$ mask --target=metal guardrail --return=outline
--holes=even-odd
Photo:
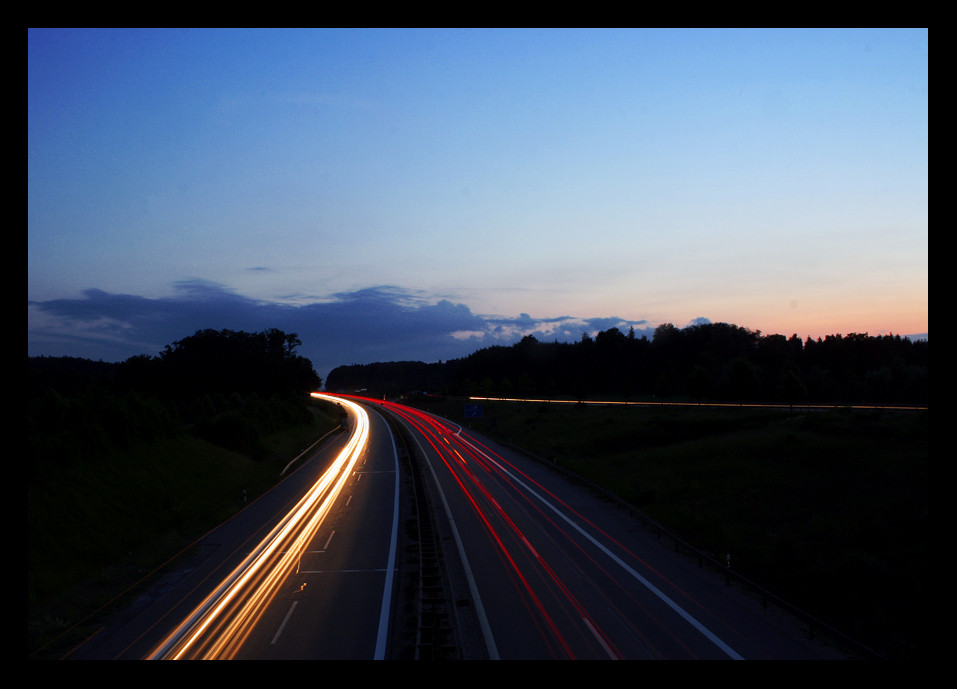
[[[385,414],[396,437],[402,441],[396,445],[402,459],[408,462],[412,491],[411,499],[416,524],[418,576],[416,602],[417,613],[414,648],[414,660],[452,660],[460,657],[452,622],[452,613],[445,578],[442,554],[433,523],[433,512],[420,469],[405,433],[394,421],[390,414]]]
[[[326,433],[302,451],[283,468],[279,475],[282,476],[303,457],[305,456],[318,446],[328,437],[333,434],[342,430],[347,430],[344,426],[340,424]]]

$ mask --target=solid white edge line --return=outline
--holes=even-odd
[[[463,566],[476,612],[486,645],[490,660],[499,660],[500,658],[487,616],[466,553],[453,516],[445,495],[441,488],[436,472],[423,447],[413,431],[413,438],[419,447],[421,453],[432,476],[443,505]]]
[[[399,516],[400,492],[398,453],[396,448],[394,435],[382,415],[376,409],[375,413],[388,427],[393,449],[394,467],[394,505],[390,549],[383,594],[383,600],[380,612],[379,626],[376,646],[374,656],[374,660],[383,660],[387,649],[389,621],[390,617],[396,554],[397,548],[397,536]]]
[[[460,434],[461,438],[498,467],[513,480],[522,486],[530,493],[603,552],[696,629],[713,643],[732,659],[743,660],[744,658],[695,618],[649,581],[607,548],[566,515],[511,472],[469,440],[464,434]]]

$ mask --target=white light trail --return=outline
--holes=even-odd
[[[349,441],[329,468],[300,501],[270,532],[259,544],[201,604],[161,642],[147,658],[153,659],[212,658],[230,658],[234,656],[288,575],[295,571],[299,554],[313,537],[334,503],[367,443],[369,432],[369,416],[362,407],[348,400],[313,393],[314,397],[332,400],[347,407],[354,413],[356,420]]]

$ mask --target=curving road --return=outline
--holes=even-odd
[[[806,659],[843,657],[806,637],[785,618],[776,617],[714,575],[673,552],[633,517],[540,464],[479,437],[456,424],[403,405],[357,397],[314,393],[348,409],[349,429],[303,454],[297,469],[271,491],[195,544],[192,556],[122,616],[74,652],[73,658],[236,659],[379,659],[425,657],[432,605],[441,599],[448,629],[442,657],[469,659]],[[438,585],[433,587],[425,553],[434,544]],[[417,559],[411,566],[409,553],[418,544]]]
[[[349,411],[350,429],[306,454],[300,466],[264,496],[194,544],[192,555],[111,625],[94,636],[69,656],[78,659],[375,659],[386,658],[393,600],[399,505],[399,481],[396,451],[388,424],[378,412],[369,413],[352,401],[338,400]]]
[[[459,563],[448,574],[459,617],[461,656],[511,659],[804,659],[841,656],[808,640],[785,620],[778,620],[715,576],[674,554],[631,517],[537,463],[468,432],[460,426],[408,407],[383,402],[375,404],[401,421],[412,438],[417,457],[433,480],[434,502],[446,535],[446,560]]]

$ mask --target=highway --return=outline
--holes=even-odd
[[[347,400],[338,401],[349,411],[350,427],[304,458],[302,464],[268,493],[198,541],[178,569],[156,585],[142,601],[71,654],[75,659],[385,659],[392,612],[399,505],[399,482],[396,452],[389,426],[378,412],[370,412]]]
[[[773,618],[714,575],[677,555],[631,517],[536,462],[477,437],[459,425],[399,404],[366,401],[399,419],[410,436],[416,458],[431,481],[434,510],[443,538],[447,583],[457,616],[459,657],[502,659],[799,659],[833,657],[829,650],[807,641],[794,627]]]
[[[357,397],[313,393],[348,410],[348,430],[318,445],[275,488],[195,544],[191,555],[128,610],[69,656],[78,659],[309,659],[372,660],[437,657],[461,659],[811,659],[843,656],[805,637],[800,628],[728,585],[723,578],[676,553],[628,513],[527,457],[494,444],[449,421],[400,404]]]

